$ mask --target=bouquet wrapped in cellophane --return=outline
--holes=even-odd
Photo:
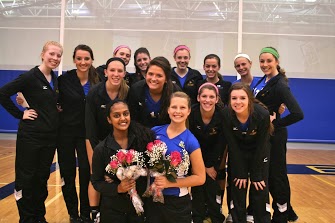
[[[119,180],[130,179],[137,180],[141,176],[146,176],[147,172],[145,168],[143,154],[140,152],[139,152],[132,149],[128,150],[119,150],[115,155],[111,156],[111,160],[109,164],[105,167],[106,172],[117,176]],[[137,214],[140,215],[144,212],[143,206],[143,202],[137,192],[136,187],[127,192],[130,196],[132,202]]]
[[[176,151],[171,152],[168,156],[167,154],[166,156],[167,146],[163,141],[159,140],[154,140],[156,141],[148,143],[147,148],[145,152],[149,158],[148,165],[147,165],[150,177],[164,176],[171,182],[176,182],[176,178],[179,176],[183,176],[187,174],[190,162],[188,153],[185,149],[184,144],[180,145],[182,148],[182,155],[180,152]],[[164,197],[162,193],[161,189],[157,188],[154,182],[150,186],[148,185],[147,189],[142,196],[146,197],[153,196],[153,202],[159,202],[164,203]]]

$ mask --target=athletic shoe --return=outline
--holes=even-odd
[[[95,219],[94,218],[94,223],[100,223],[100,212],[98,212]]]
[[[247,215],[247,219],[246,217],[247,221],[247,223],[254,223],[254,219],[253,215]]]
[[[91,220],[91,218],[90,217],[80,216],[81,221],[79,222],[84,223],[92,223],[95,221]]]
[[[226,223],[233,223],[233,220],[231,214],[228,214],[228,215],[226,219]]]
[[[298,219],[299,218],[293,209],[290,209],[288,212],[288,221],[291,222],[296,222]]]

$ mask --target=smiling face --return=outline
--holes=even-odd
[[[263,72],[266,76],[270,77],[270,78],[278,74],[277,65],[278,67],[279,63],[277,59],[270,53],[262,53],[259,57],[260,67]]]
[[[234,62],[234,66],[236,70],[241,76],[245,76],[250,75],[250,70],[252,65],[251,60],[250,62],[247,58],[241,57],[237,57],[239,58],[236,58]]]
[[[84,73],[84,72],[88,72],[89,68],[92,66],[93,60],[91,57],[90,53],[87,51],[82,50],[78,50],[75,52],[75,56],[73,60],[77,68],[77,70]]]
[[[121,82],[125,75],[125,68],[123,64],[119,61],[115,60],[111,62],[110,62],[105,70],[105,74],[107,77],[107,82],[113,86],[120,86]]]
[[[190,59],[190,55],[189,51],[188,51],[185,49],[180,49],[182,50],[178,50],[175,55],[174,58],[176,62],[177,68],[181,70],[183,70],[187,69]]]
[[[141,71],[142,72],[146,72],[148,66],[150,61],[150,56],[149,58],[148,54],[144,53],[138,53],[138,55],[136,57],[136,64]]]
[[[109,117],[107,117],[108,122],[113,126],[113,130],[116,131],[126,131],[129,127],[131,121],[130,114],[129,110],[128,105],[123,102],[117,102],[110,108],[110,112]]]
[[[150,92],[158,93],[162,93],[164,85],[166,81],[166,76],[162,68],[158,66],[154,65],[153,65],[151,66],[150,66],[147,72],[145,77],[147,85],[148,85]]]
[[[215,80],[218,76],[219,75],[218,73],[220,69],[219,63],[218,63],[217,59],[213,58],[209,58],[211,59],[206,59],[204,64],[203,67],[204,70],[206,74],[207,79],[210,80]]]
[[[114,57],[118,57],[122,59],[125,63],[127,66],[129,62],[131,57],[131,51],[127,48],[121,48],[115,53]]]
[[[61,48],[58,46],[50,44],[51,45],[46,46],[44,50],[43,50],[41,54],[42,62],[44,65],[46,67],[50,69],[54,69],[58,67],[61,61],[62,53],[63,53]]]
[[[200,104],[201,111],[202,110],[208,112],[212,111],[215,109],[215,105],[218,101],[218,97],[215,91],[216,90],[209,89],[205,87],[203,87],[197,97],[197,99]]]
[[[168,113],[172,123],[185,123],[187,118],[189,115],[191,111],[191,109],[189,106],[189,102],[187,98],[175,96],[173,97],[172,97],[170,101],[170,105],[168,108]]]
[[[249,112],[249,101],[247,93],[242,89],[237,89],[239,90],[232,90],[232,92],[230,94],[230,104],[232,109],[238,114],[243,114],[247,115]]]

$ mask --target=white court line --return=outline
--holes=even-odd
[[[59,193],[54,197],[48,201],[45,205],[47,207],[61,196],[62,196],[62,192]]]

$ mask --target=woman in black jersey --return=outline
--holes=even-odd
[[[270,147],[269,138],[273,128],[270,122],[269,113],[266,108],[255,101],[249,86],[242,83],[234,83],[231,88],[228,107],[223,110],[223,124],[225,138],[228,142],[229,166],[230,179],[228,183],[231,189],[231,199],[228,204],[234,223],[244,223],[247,221],[246,212],[246,197],[248,185],[247,184],[249,177],[251,182],[250,189],[253,192],[251,197],[253,205],[253,209],[254,221],[258,223],[271,223],[269,200],[268,191],[268,166],[263,163],[268,162]]]
[[[85,139],[85,110],[86,96],[91,88],[99,82],[98,75],[92,65],[94,58],[92,49],[89,46],[80,44],[74,49],[73,56],[73,61],[76,65],[76,69],[71,70],[58,77],[59,87],[59,104],[61,108],[60,117],[60,124],[57,149],[60,171],[63,183],[62,190],[67,209],[70,216],[70,222],[90,222],[90,209],[88,195],[88,186],[90,179],[90,169],[86,150]],[[79,172],[79,185],[80,191],[79,195],[80,203],[80,219],[78,213],[78,200],[75,183],[76,173],[76,155],[77,153]]]
[[[130,87],[135,83],[141,80],[145,79],[145,75],[150,61],[151,59],[149,51],[148,52],[147,48],[141,47],[137,49],[134,54],[134,59],[135,73],[128,75],[128,86]]]
[[[224,222],[225,216],[221,213],[222,199],[221,195],[223,195],[218,180],[225,180],[225,164],[221,165],[222,161],[225,163],[223,159],[223,155],[226,145],[223,135],[222,108],[219,107],[224,105],[221,101],[218,88],[213,84],[208,82],[201,85],[198,91],[197,99],[199,103],[192,106],[192,110],[188,120],[189,120],[189,130],[192,132],[199,142],[206,170],[206,181],[204,185],[192,187],[192,217],[194,223],[202,223],[206,218],[206,212],[212,223],[220,223]]]
[[[188,48],[186,45],[178,45],[174,50],[174,58],[177,66],[172,68],[172,82],[177,84],[182,90],[184,92],[191,98],[191,102],[192,104],[197,103],[197,83],[201,80],[203,79],[201,73],[197,70],[188,67],[189,62],[191,58],[189,46]]]
[[[129,223],[140,223],[144,222],[144,216],[137,215],[128,192],[130,190],[136,185],[137,192],[141,197],[146,187],[146,177],[141,177],[135,181],[131,179],[125,179],[121,181],[114,175],[106,171],[106,167],[111,161],[111,156],[115,155],[119,149],[127,150],[132,149],[139,152],[145,152],[147,144],[155,139],[153,131],[131,120],[131,115],[129,111],[128,106],[125,101],[117,99],[107,105],[107,119],[113,130],[105,139],[96,146],[93,157],[92,166],[93,171],[92,176],[92,183],[95,189],[101,193],[100,223],[112,222]],[[107,183],[104,176],[108,176],[111,180]]]
[[[274,47],[266,47],[262,49],[259,57],[260,67],[264,74],[264,77],[258,82],[254,88],[254,93],[257,99],[264,103],[268,108],[271,116],[271,120],[275,129],[274,134],[271,138],[271,153],[269,179],[269,188],[273,201],[272,206],[274,210],[272,221],[274,223],[287,223],[288,220],[297,220],[297,216],[294,212],[290,204],[290,188],[289,181],[287,176],[286,159],[287,145],[286,147],[288,133],[286,127],[303,119],[303,113],[298,103],[290,91],[287,78],[284,70],[279,65],[279,53]],[[282,118],[278,112],[279,107],[283,102],[289,110],[290,114]]]
[[[206,75],[205,79],[198,82],[198,86],[202,85],[204,83],[209,82],[216,85],[216,86],[219,90],[219,92],[222,102],[226,105],[227,105],[228,99],[228,92],[231,85],[231,82],[223,80],[222,76],[219,72],[219,71],[221,67],[220,59],[217,55],[213,54],[208,54],[204,59],[204,61],[203,68],[206,74]]]
[[[125,64],[123,60],[119,58],[110,58],[106,63],[105,75],[107,76],[107,80],[98,84],[91,89],[86,98],[85,118],[86,134],[86,146],[88,157],[89,162],[91,167],[93,151],[94,147],[101,141],[110,133],[111,129],[109,124],[106,118],[106,105],[114,100],[119,99],[123,100],[127,97],[128,91],[128,87],[124,79],[125,73]],[[90,183],[89,186],[89,198],[91,209],[92,215],[94,219],[98,211],[99,201],[99,195],[94,189]]]
[[[170,122],[167,110],[171,94],[176,91],[181,90],[178,86],[172,83],[171,78],[171,66],[169,62],[166,58],[162,57],[156,57],[149,63],[145,80],[142,80],[136,83],[130,88],[128,96],[128,102],[130,111],[132,115],[132,119],[148,127],[152,127],[158,125],[166,124]]]
[[[20,218],[19,222],[31,223],[42,222],[46,222],[45,215],[46,211],[44,203],[48,195],[47,184],[50,174],[50,170],[56,147],[56,142],[59,120],[59,116],[57,107],[58,87],[57,75],[52,71],[60,64],[63,51],[62,47],[58,42],[52,41],[48,41],[43,47],[41,54],[42,63],[41,64],[22,74],[14,80],[6,84],[0,88],[0,103],[11,115],[20,120],[17,134],[15,168],[15,189],[14,194],[18,208]],[[21,111],[12,101],[10,97],[18,92],[22,92],[28,105],[28,109]]]

